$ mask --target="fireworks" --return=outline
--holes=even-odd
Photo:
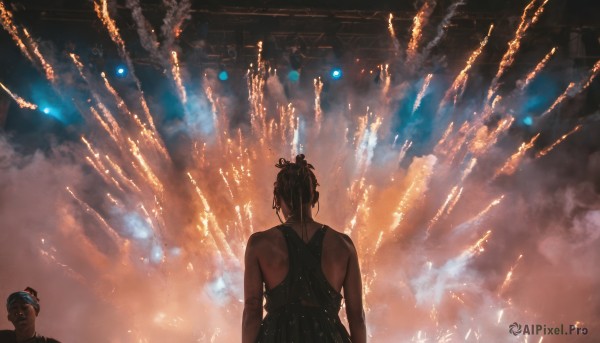
[[[540,134],[538,132],[528,143],[522,143],[517,152],[512,155],[506,162],[496,173],[494,177],[496,177],[501,174],[505,174],[510,175],[514,173],[524,156],[527,151],[533,147],[535,141],[536,141]]]
[[[34,61],[28,49],[19,34],[18,29],[14,24],[12,18],[12,13],[7,10],[4,5],[4,2],[0,2],[0,20],[4,29],[9,33],[25,57],[29,59],[32,63]]]
[[[551,112],[561,103],[568,97],[572,97],[582,91],[586,89],[596,77],[600,71],[600,60],[598,60],[592,68],[589,73],[587,77],[578,83],[572,82],[571,81],[565,90],[555,101],[540,117],[546,116]]]
[[[577,125],[576,127],[567,133],[561,136],[559,139],[549,146],[538,152],[535,157],[538,158],[546,155],[558,145],[571,135],[576,132],[580,130],[582,127],[582,125]]]
[[[323,84],[320,79],[321,78],[316,78],[315,80],[314,78],[315,98],[314,102],[315,120],[316,124],[317,122],[318,127],[317,128],[317,132],[320,128],[320,124],[322,120],[322,114],[321,103],[320,98],[323,86]]]
[[[508,44],[508,48],[501,60],[496,74],[491,83],[488,93],[487,100],[490,101],[498,89],[500,79],[504,74],[507,68],[511,66],[515,59],[515,55],[520,48],[523,37],[530,27],[538,20],[540,15],[541,15],[548,0],[544,0],[544,2],[540,4],[530,20],[529,15],[530,10],[533,9],[534,5],[537,0],[532,0],[525,8],[522,14],[520,23],[516,31],[513,39]]]
[[[417,52],[418,46],[422,37],[422,31],[434,9],[436,2],[427,0],[429,1],[425,1],[416,15],[413,19],[413,24],[411,30],[411,38],[407,48],[407,56],[409,60],[415,57]]]
[[[414,114],[417,109],[418,109],[425,94],[432,78],[434,74],[428,74],[423,82],[421,89],[418,94],[412,109],[412,114]]]
[[[187,96],[185,88],[184,88],[182,79],[180,71],[179,62],[176,51],[172,51],[171,53],[172,59],[172,70],[173,78],[174,78],[181,101],[184,105],[187,103]]]
[[[0,87],[9,95],[14,99],[21,108],[26,108],[34,110],[38,108],[38,106],[25,100],[17,95],[11,92],[4,84],[0,83]]]
[[[545,66],[549,60],[554,54],[556,51],[556,47],[553,47],[549,53],[541,60],[531,72],[527,74],[526,78],[523,80],[517,81],[517,84],[521,90],[524,90],[530,83],[539,73]]]
[[[479,47],[471,53],[467,61],[466,65],[461,71],[455,79],[451,87],[449,88],[440,104],[440,108],[443,108],[448,101],[452,98],[453,102],[454,106],[462,95],[468,79],[468,73],[471,68],[478,57],[482,52],[487,43],[492,32],[494,26],[491,25],[486,36],[480,43]]]
[[[514,180],[541,132],[521,144],[515,153],[506,153],[503,144],[519,138],[506,136],[519,116],[521,96],[557,51],[553,47],[534,68],[519,76],[516,89],[503,96],[496,95],[501,79],[513,64],[525,34],[540,18],[547,1],[533,0],[525,8],[518,27],[485,94],[479,98],[468,91],[469,74],[487,46],[495,26],[491,26],[442,96],[437,89],[443,76],[436,74],[436,87],[430,87],[434,73],[393,69],[398,61],[378,61],[378,84],[361,94],[351,89],[344,105],[325,107],[325,100],[331,101],[326,79],[317,75],[302,99],[288,98],[276,70],[263,60],[263,42],[256,42],[257,60],[249,66],[245,76],[248,112],[240,115],[228,105],[236,100],[214,78],[214,71],[206,69],[197,90],[188,84],[195,76],[186,69],[184,49],[177,44],[191,10],[189,1],[164,1],[166,12],[159,40],[144,17],[138,0],[127,0],[141,44],[162,71],[184,113],[179,123],[160,118],[156,107],[166,105],[144,94],[122,36],[106,0],[95,0],[94,10],[129,68],[135,85],[117,85],[105,74],[92,71],[84,57],[71,53],[66,61],[59,62],[26,30],[14,25],[11,14],[0,1],[1,24],[24,55],[65,100],[71,89],[63,88],[60,62],[66,64],[89,100],[73,99],[87,127],[70,149],[78,177],[65,177],[53,205],[60,208],[52,245],[45,240],[33,250],[75,282],[90,287],[92,295],[103,300],[121,323],[107,330],[107,341],[236,341],[241,307],[244,246],[252,233],[278,224],[270,205],[275,160],[304,153],[315,166],[322,193],[318,219],[352,237],[363,265],[365,307],[369,314],[369,329],[376,342],[448,342],[459,337],[468,340],[489,341],[527,307],[509,301],[523,281],[514,278],[514,270],[530,267],[520,254],[524,247],[509,221],[496,219],[498,213],[514,218],[537,215],[528,204],[519,209],[519,190],[501,184],[505,177]],[[461,1],[452,3],[426,46],[424,31],[436,4],[426,0],[414,18],[404,63],[419,62],[444,37]],[[554,110],[562,101],[588,88],[599,72],[600,60],[580,82],[572,82],[542,116]],[[438,101],[431,126],[419,132],[394,128],[394,121],[427,121],[425,101]],[[577,126],[535,155],[542,158],[583,127]],[[404,327],[390,326],[384,320],[405,311],[412,310]],[[398,39],[390,13],[386,25],[394,45],[393,58],[398,58]],[[34,110],[38,107],[0,85],[24,109]],[[542,252],[547,243],[536,236],[525,243]],[[398,114],[398,103],[408,104],[406,113]],[[174,144],[174,137],[185,137],[186,143]],[[502,270],[482,270],[481,265]]]

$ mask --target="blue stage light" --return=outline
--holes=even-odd
[[[223,70],[219,72],[218,76],[219,80],[224,81],[228,80],[228,72],[224,70]]]
[[[523,123],[528,126],[531,126],[533,123],[533,118],[530,116],[528,116],[523,119]]]
[[[342,70],[339,68],[333,68],[331,71],[331,77],[335,80],[337,80],[341,78],[342,76]]]
[[[293,82],[297,82],[299,79],[300,75],[298,71],[296,70],[291,70],[288,74],[288,79]]]
[[[42,109],[42,112],[46,114],[50,114],[51,110],[49,107],[46,107]]]
[[[122,78],[127,76],[127,69],[126,67],[122,65],[118,65],[116,68],[116,76]]]

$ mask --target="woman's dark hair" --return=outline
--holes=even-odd
[[[304,154],[296,155],[295,163],[281,157],[275,167],[282,169],[278,172],[276,181],[274,184],[274,209],[276,206],[276,199],[281,199],[286,203],[293,213],[300,213],[296,211],[301,211],[302,204],[309,204],[313,206],[318,202],[319,194],[316,190],[318,183],[315,174],[313,173],[314,167],[306,162]]]

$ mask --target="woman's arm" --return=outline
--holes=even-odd
[[[253,343],[255,342],[259,332],[263,314],[262,310],[263,282],[257,254],[257,244],[259,240],[258,233],[251,235],[246,246],[245,259],[244,286],[244,304],[242,328],[242,343]]]
[[[356,250],[349,236],[343,235],[350,249],[350,255],[348,263],[346,275],[343,286],[347,316],[349,324],[351,339],[353,343],[366,343],[367,341],[365,317],[362,300],[362,283],[358,257]]]

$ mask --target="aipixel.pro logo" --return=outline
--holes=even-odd
[[[509,332],[514,335],[516,336],[522,332],[522,326],[516,322],[513,322],[513,323],[509,325]]]
[[[588,335],[588,330],[586,327],[582,327],[578,325],[572,324],[568,325],[568,329],[565,330],[565,325],[560,323],[560,326],[550,326],[543,324],[524,324],[522,325],[517,322],[513,322],[513,323],[509,325],[509,333],[517,337],[519,334],[526,335],[542,335],[546,336],[551,335]]]

